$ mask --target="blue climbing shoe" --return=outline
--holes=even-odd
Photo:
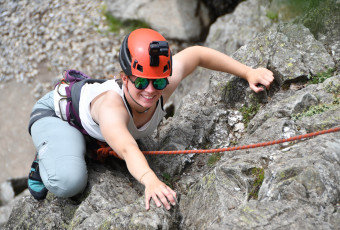
[[[39,165],[38,154],[36,154],[35,158],[32,164],[30,172],[28,178],[28,188],[32,196],[37,200],[41,200],[45,199],[48,192],[48,191],[42,181],[41,176],[40,178]]]

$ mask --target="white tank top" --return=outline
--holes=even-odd
[[[126,108],[129,114],[129,118],[128,129],[131,134],[135,139],[139,139],[143,137],[150,136],[157,127],[160,122],[163,118],[166,113],[163,109],[161,99],[158,102],[157,107],[151,119],[143,126],[139,128],[136,127],[133,121],[132,115],[128,105],[125,99],[123,89],[117,84],[116,80],[112,79],[100,84],[100,83],[85,84],[81,89],[81,93],[79,105],[79,114],[83,128],[86,130],[89,135],[96,139],[101,141],[105,141],[98,124],[92,119],[90,112],[90,104],[94,98],[103,93],[109,90],[113,90],[119,94],[124,102]]]

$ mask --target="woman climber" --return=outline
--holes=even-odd
[[[122,70],[120,77],[123,84],[118,84],[116,79],[99,82],[83,84],[79,92],[79,116],[81,123],[80,128],[93,138],[105,142],[117,153],[118,157],[125,161],[128,169],[132,176],[145,186],[145,208],[149,210],[151,198],[155,203],[157,207],[163,206],[167,209],[176,204],[176,192],[162,182],[150,168],[146,159],[136,143],[136,139],[151,135],[165,114],[163,107],[180,82],[199,66],[236,75],[248,81],[250,88],[257,93],[264,90],[259,84],[269,87],[274,78],[272,72],[264,68],[253,69],[242,64],[224,54],[212,49],[200,46],[189,47],[172,56],[168,43],[162,35],[152,29],[137,29],[126,36],[121,45],[119,59]],[[60,100],[61,98],[59,90],[65,90],[62,85],[41,98],[33,107],[30,124],[30,131],[37,153],[29,174],[28,185],[30,191],[34,198],[38,200],[45,199],[48,190],[59,197],[72,197],[83,191],[87,184],[87,170],[85,160],[86,147],[84,134],[64,119],[64,115],[70,112]]]

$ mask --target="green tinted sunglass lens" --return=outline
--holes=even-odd
[[[136,78],[135,83],[135,87],[138,89],[143,89],[147,88],[147,87],[149,83],[148,79],[144,78],[138,78],[140,77]]]
[[[160,78],[162,79],[157,79],[153,80],[153,85],[155,89],[160,90],[164,89],[166,87],[167,83],[167,82],[165,78]]]

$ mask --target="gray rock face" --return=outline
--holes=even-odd
[[[281,23],[273,26],[265,32],[258,35],[255,39],[239,49],[232,57],[253,67],[265,67],[273,71],[275,75],[275,81],[272,88],[273,90],[278,86],[289,86],[291,82],[305,81],[312,75],[316,75],[319,73],[324,72],[335,67],[335,63],[332,56],[327,52],[322,43],[316,40],[307,28],[300,24]],[[249,90],[246,82],[234,76],[225,91],[224,99],[228,106],[233,107],[239,107],[242,103],[253,104],[257,101],[261,101],[265,102],[271,94],[271,92],[266,92],[256,95]],[[223,81],[224,75],[218,79]]]
[[[33,228],[114,229],[246,229],[254,228],[273,229],[281,228],[296,229],[335,229],[339,226],[340,208],[340,133],[338,132],[266,147],[224,153],[217,165],[207,164],[213,155],[196,155],[160,156],[148,157],[150,164],[159,176],[174,186],[180,195],[179,204],[169,212],[155,206],[149,211],[144,211],[143,188],[128,173],[123,163],[112,160],[103,165],[89,162],[89,185],[81,196],[73,199],[65,199],[57,198],[50,194],[45,201],[37,202],[30,197],[23,198],[15,206],[6,227],[24,229]],[[298,25],[284,24],[272,28],[258,37],[235,53],[236,58],[244,57],[245,64],[256,66],[267,65],[275,71],[276,87],[258,100],[254,98],[254,94],[248,92],[242,81],[237,81],[231,76],[220,73],[211,74],[210,91],[203,94],[192,94],[184,98],[181,107],[172,118],[163,121],[154,137],[140,141],[141,148],[156,149],[195,149],[228,146],[231,142],[244,145],[280,139],[338,126],[340,122],[340,105],[339,101],[340,75],[334,76],[319,84],[307,84],[301,89],[281,89],[282,84],[290,84],[293,72],[297,82],[304,73],[324,70],[326,64],[332,65],[332,57],[326,55],[320,44],[309,36],[308,30]],[[248,125],[248,133],[237,133],[242,122],[237,118],[239,114],[229,105],[235,96],[226,92],[232,87],[234,91],[238,90],[243,99],[238,101],[239,105],[250,102],[260,103],[260,109]],[[284,40],[284,46],[293,51],[286,56],[282,56],[282,45]],[[304,56],[311,57],[311,52],[315,53],[313,59],[305,62],[301,62],[302,50]],[[296,59],[293,66],[287,65],[288,55]],[[295,44],[297,37],[304,42]],[[314,46],[308,50],[301,47]]]
[[[328,0],[318,3],[320,4],[318,8],[313,10],[308,14],[300,20],[304,25],[310,29],[317,39],[321,41],[330,53],[331,53],[335,60],[340,61],[340,43],[339,39],[340,35],[340,31],[339,27],[340,23],[340,1],[334,0]]]
[[[174,0],[176,1],[169,0],[149,1],[151,0],[136,1],[128,0],[130,1],[122,0],[114,1],[108,0],[106,1],[109,12],[114,16],[122,20],[133,19],[142,20],[149,24],[153,28],[160,32],[165,37],[169,39],[190,40],[197,40],[201,39],[202,34],[210,24],[211,20],[209,16],[209,12],[205,5],[200,0],[188,0],[184,1]],[[169,22],[171,22],[171,26],[169,26]]]
[[[340,133],[334,133],[325,135],[284,144],[230,153],[224,155],[215,168],[190,188],[186,196],[181,198],[180,209],[183,218],[183,229],[245,229],[257,228],[272,229],[282,228],[291,229],[336,229],[339,223],[339,199],[340,185],[339,180],[340,160]],[[241,141],[239,145],[257,143],[285,138],[318,130],[338,126],[340,119],[340,104],[334,104],[334,93],[327,93],[329,85],[339,85],[340,76],[338,75],[319,85],[311,85],[297,92],[286,91],[280,92],[273,96],[268,104],[260,110],[250,123],[248,134]],[[297,120],[292,119],[297,112],[295,108],[302,103],[308,108],[312,108],[318,105],[334,105],[324,111],[309,117],[302,117]],[[256,181],[253,171],[256,167],[264,170],[264,180],[258,194],[258,200],[248,199]],[[279,111],[286,110],[284,114]],[[311,100],[307,98],[316,98]]]
[[[273,24],[271,20],[266,16],[266,12],[268,4],[268,1],[258,0],[248,0],[240,3],[233,13],[220,17],[210,26],[208,35],[204,45],[211,48],[218,50],[229,55],[233,54],[237,50],[242,46],[252,41],[255,37]],[[189,78],[185,79],[181,85],[176,89],[176,93],[172,95],[168,103],[173,105],[177,111],[179,105],[182,101],[182,95],[187,94],[184,92],[193,91],[206,92],[209,88],[209,77],[211,71],[203,69],[198,69],[191,74],[198,80],[193,81]],[[209,1],[211,5],[219,1]],[[224,1],[224,5],[230,3],[230,1]]]
[[[220,17],[217,20],[210,28],[209,34],[205,42],[205,45],[218,50],[229,55],[230,55],[240,48],[242,46],[246,44],[254,38],[261,32],[262,32],[272,24],[272,22],[266,15],[266,10],[268,6],[268,1],[258,0],[249,0],[240,3],[233,13]]]
[[[175,228],[172,213],[152,206],[153,211],[145,212],[145,204],[139,186],[133,186],[135,183],[132,178],[128,176],[126,169],[119,164],[115,163],[108,167],[98,164],[89,163],[89,183],[87,188],[82,195],[71,199],[61,199],[49,194],[45,200],[41,202],[37,202],[30,196],[21,199],[14,208],[6,227],[9,229],[29,229],[33,228],[40,229],[64,229],[68,228],[77,229],[157,229],[161,227],[167,229]]]
[[[15,178],[17,179],[8,180],[0,184],[0,229],[2,229],[7,223],[13,208],[22,197],[29,195],[29,191],[26,189],[25,191],[25,186],[27,189],[27,179],[25,178]]]
[[[80,195],[71,199],[58,198],[50,193],[44,201],[37,202],[30,196],[25,196],[17,201],[7,223],[0,226],[4,229],[255,229],[337,229],[340,224],[340,132],[335,132],[285,143],[258,148],[226,152],[222,154],[199,154],[168,156],[148,156],[147,159],[157,175],[176,190],[179,196],[179,203],[169,211],[151,204],[151,210],[145,212],[143,187],[130,176],[123,162],[110,158],[101,164],[88,158],[89,181],[86,190]],[[308,29],[300,24],[283,23],[274,25],[264,32],[260,33],[235,53],[234,58],[253,67],[265,66],[275,73],[275,81],[270,89],[258,94],[251,92],[245,81],[227,74],[212,72],[210,75],[209,90],[204,92],[197,91],[184,97],[173,117],[164,120],[152,137],[139,141],[140,149],[165,150],[219,148],[234,145],[240,146],[282,139],[339,126],[340,122],[340,77],[336,54],[325,49],[324,43],[317,41]],[[327,75],[327,80],[311,85],[310,77],[333,68]],[[237,111],[250,106],[258,107],[256,115],[245,120],[247,114]]]

